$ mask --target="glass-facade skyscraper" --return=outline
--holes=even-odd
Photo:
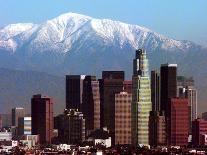
[[[133,67],[132,88],[132,137],[132,144],[135,145],[139,144],[148,145],[149,143],[149,116],[151,109],[152,111],[151,95],[150,80],[148,70],[148,60],[146,56],[146,51],[142,49],[140,49],[136,51],[136,56],[133,62]]]

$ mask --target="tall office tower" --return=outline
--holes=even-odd
[[[18,134],[19,136],[26,135],[31,135],[31,124],[32,126],[31,121],[31,117],[20,117],[18,120]]]
[[[195,119],[192,123],[192,133],[193,131],[192,138],[192,145],[195,147],[202,145],[202,135],[207,135],[207,121],[202,119]]]
[[[46,144],[51,143],[51,140],[53,136],[53,129],[54,125],[53,118],[53,102],[51,98],[46,96],[42,96],[41,94],[37,94],[36,96],[35,94],[31,100],[31,108],[32,126],[32,134],[35,135],[39,135],[41,144]]]
[[[80,145],[85,139],[85,121],[84,117],[82,113],[75,109],[72,109],[68,110],[66,108],[64,114],[59,115],[55,117],[55,128],[58,129],[58,138],[60,143],[67,144],[73,144]]]
[[[194,85],[194,81],[192,77],[188,78],[187,78],[183,76],[178,76],[177,79],[177,96],[181,98],[186,98],[188,99],[189,115],[190,113],[189,118],[189,127],[190,131],[189,129],[190,135],[192,132],[192,121],[196,119],[197,119],[197,91]]]
[[[152,107],[152,111],[160,111],[160,78],[159,73],[155,70],[156,71],[151,71],[151,95]]]
[[[97,81],[95,76],[86,76],[84,80],[83,79],[83,84],[82,109],[81,107],[86,123],[86,135],[89,135],[92,131],[100,128],[100,102],[99,85],[99,81]]]
[[[187,145],[188,143],[188,134],[189,130],[188,121],[189,116],[188,105],[188,99],[176,98],[170,98],[168,101],[169,108],[168,106],[169,112],[167,116],[167,135],[168,145],[181,146]]]
[[[167,144],[166,139],[166,122],[164,113],[157,111],[152,111],[150,112],[149,127],[149,142],[150,146],[163,146]]]
[[[168,99],[171,98],[176,97],[177,84],[176,80],[177,76],[177,64],[164,64],[162,65],[161,66],[160,76],[161,82],[160,104],[161,111],[164,111],[167,116],[168,109],[167,107],[168,103]]]
[[[85,80],[85,75],[66,75],[66,108],[69,109],[79,109],[80,111],[81,107],[82,101],[83,83],[84,78]]]
[[[13,108],[12,111],[12,126],[14,126],[18,127],[18,118],[20,117],[24,117],[25,113],[24,112],[24,108],[20,107],[15,107],[17,108]]]
[[[130,93],[125,92],[121,92],[117,94],[115,94],[115,144],[131,144],[131,110],[132,94]]]
[[[150,112],[152,109],[151,97],[150,80],[148,72],[148,60],[146,56],[146,51],[142,49],[140,49],[136,51],[136,56],[133,62],[133,67],[132,88],[133,88],[132,95],[132,144],[134,145],[141,144],[148,145],[149,143],[149,116]]]
[[[101,121],[103,121],[103,124],[101,124],[101,127],[107,127],[109,130],[110,135],[112,138],[112,145],[114,145],[115,141],[114,142],[115,138],[115,94],[120,92],[123,91],[124,72],[125,71],[103,71],[102,74],[102,78],[103,79],[99,80],[100,84],[100,93],[101,109]]]

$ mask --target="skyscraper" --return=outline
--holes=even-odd
[[[191,135],[192,133],[192,121],[196,119],[197,119],[197,90],[194,85],[194,81],[192,77],[188,78],[187,78],[183,76],[178,76],[177,79],[177,96],[181,98],[186,98],[188,99],[189,115],[189,131]]]
[[[83,85],[83,80],[85,79],[85,75],[66,75],[66,108],[69,109],[76,109],[80,110],[81,108],[82,101]]]
[[[148,60],[146,56],[146,51],[142,49],[140,49],[136,51],[136,56],[133,62],[133,70],[132,85],[133,89],[132,94],[132,144],[136,145],[137,144],[141,144],[148,145],[149,143],[149,116],[150,112],[152,109],[151,97],[150,80],[148,72]]]
[[[31,100],[31,108],[32,126],[32,134],[35,135],[39,135],[41,144],[46,144],[51,143],[51,140],[53,136],[54,121],[53,120],[53,102],[51,98],[46,96],[43,96],[40,94],[36,95],[35,94]]]
[[[160,77],[159,73],[155,70],[156,71],[151,71],[151,95],[152,107],[152,111],[160,111]]]
[[[121,92],[117,94],[115,94],[115,144],[131,144],[131,108],[132,94],[127,92]]]
[[[177,87],[177,64],[163,64],[162,66],[161,64],[161,69],[160,73],[161,77],[161,96],[160,100],[161,106],[160,104],[161,111],[164,111],[166,115],[168,111],[167,104],[168,106],[168,99],[171,98],[176,97]]]
[[[82,109],[81,107],[86,123],[86,133],[87,135],[94,130],[99,129],[100,127],[100,102],[99,85],[99,81],[97,81],[95,76],[86,76],[84,80],[83,81],[83,85],[82,102]]]
[[[102,74],[102,78],[100,81],[99,79],[100,85],[101,109],[101,121],[103,121],[103,122],[102,126],[107,127],[109,130],[110,135],[112,138],[112,146],[115,142],[115,101],[115,94],[119,93],[122,91],[123,91],[124,71],[103,71]]]
[[[168,110],[169,110],[167,114],[167,133],[168,145],[183,146],[188,144],[188,133],[189,129],[188,122],[189,115],[188,106],[188,99],[176,98],[172,98],[168,99]]]
[[[13,108],[12,111],[12,126],[14,126],[18,127],[18,118],[20,117],[24,117],[25,113],[24,112],[24,108],[20,107],[15,107],[17,108]]]

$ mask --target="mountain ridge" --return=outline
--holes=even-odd
[[[137,48],[142,48],[146,49],[148,58],[149,59],[150,69],[158,69],[162,63],[178,63],[178,75],[194,76],[197,88],[202,90],[199,95],[199,99],[201,110],[205,108],[205,102],[207,99],[204,91],[207,86],[207,71],[206,69],[207,63],[206,59],[207,55],[207,50],[200,45],[185,40],[181,41],[169,38],[145,28],[136,25],[132,25],[107,19],[98,19],[82,15],[71,13],[67,13],[38,24],[29,23],[23,26],[21,24],[17,25],[12,25],[16,28],[7,27],[0,29],[0,68],[6,68],[15,70],[44,72],[53,75],[63,77],[67,74],[77,74],[100,75],[102,70],[121,70],[125,71],[127,79],[131,79],[132,71],[132,62]],[[50,86],[45,86],[45,93],[48,88]],[[9,86],[9,81],[7,81]]]

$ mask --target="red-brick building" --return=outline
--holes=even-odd
[[[189,115],[188,106],[188,99],[174,98],[170,98],[168,101],[168,110],[167,115],[168,113],[167,120],[167,133],[168,145],[181,146],[183,146],[188,144],[188,133],[189,129],[188,122]]]

